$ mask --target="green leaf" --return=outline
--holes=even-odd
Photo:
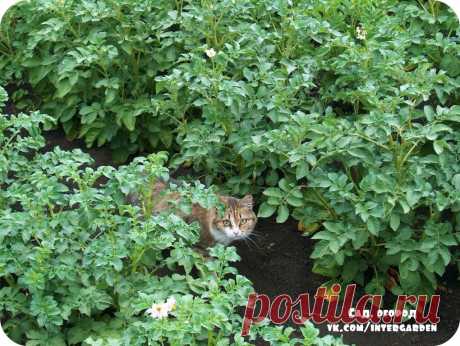
[[[266,218],[271,216],[275,213],[276,209],[276,206],[270,205],[265,202],[261,204],[258,211],[258,217]]]
[[[401,200],[400,198],[399,203],[401,206],[405,215],[406,214],[410,211],[410,208],[406,201],[402,199]]]
[[[373,217],[369,217],[368,221],[367,219],[367,224],[369,232],[373,234],[374,236],[378,236],[380,229],[380,225],[379,220]]]
[[[287,206],[283,204],[278,207],[278,211],[276,221],[278,223],[283,223],[288,219],[289,215],[289,210]]]
[[[441,68],[448,72],[450,76],[455,77],[457,77],[460,73],[458,70],[458,66],[460,65],[460,60],[457,56],[450,54],[443,54],[443,57],[440,64]]]
[[[409,206],[412,207],[419,201],[420,195],[416,192],[412,190],[408,190],[406,193],[406,199]]]
[[[457,241],[455,240],[454,235],[450,234],[444,234],[440,240],[441,243],[447,246],[454,246],[458,245]]]
[[[281,190],[278,188],[270,187],[272,188],[268,188],[263,191],[263,194],[267,196],[272,197],[283,198],[283,194]]]
[[[288,204],[294,207],[302,207],[304,204],[302,199],[295,197],[291,195],[287,199]]]
[[[363,229],[357,229],[354,233],[353,231],[352,239],[352,243],[353,247],[355,250],[359,249],[365,245],[369,238],[369,232]]]
[[[136,117],[133,115],[125,113],[121,118],[121,120],[122,122],[129,131],[134,131],[136,122]]]
[[[315,166],[317,162],[316,157],[312,154],[307,154],[306,157],[307,162],[312,166]]]
[[[286,179],[284,178],[279,181],[279,185],[282,190],[286,192],[289,192],[290,188],[290,187]]]
[[[427,120],[431,122],[434,118],[436,114],[435,113],[432,106],[427,105],[425,106],[424,107],[424,113],[427,119]]]
[[[78,80],[78,74],[74,74],[69,77],[64,78],[58,81],[56,85],[56,92],[55,97],[58,98],[62,98],[68,94],[73,88],[74,87]]]
[[[435,140],[433,143],[434,151],[439,155],[443,153],[444,149],[444,142],[441,140]]]
[[[400,218],[399,214],[395,213],[392,213],[390,219],[390,226],[393,231],[395,231],[399,228],[400,222]]]
[[[58,83],[57,88],[56,97],[58,98],[62,98],[68,94],[72,89],[73,85],[68,79],[64,79]]]
[[[333,233],[325,231],[321,231],[316,233],[311,237],[311,239],[318,240],[327,240],[329,241],[334,239],[337,237]]]
[[[340,274],[340,270],[339,268],[335,266],[333,261],[328,261],[330,262],[326,264],[315,262],[313,265],[312,272],[323,276],[330,277],[335,277]]]
[[[308,169],[308,165],[304,162],[299,162],[296,167],[296,179],[299,180],[303,178],[308,175],[309,170]]]
[[[364,161],[370,162],[373,160],[373,156],[367,148],[353,148],[348,150],[349,154],[356,157],[361,159]]]
[[[455,187],[456,190],[459,191],[460,191],[460,174],[455,174],[453,177],[452,182]]]
[[[0,86],[0,107],[4,105],[8,99],[8,95],[6,91]]]
[[[440,248],[439,252],[443,261],[445,266],[448,266],[450,263],[451,259],[451,255],[448,249],[444,247],[443,247],[441,248]]]
[[[332,252],[332,253],[337,254],[338,250],[339,252],[340,246],[340,245],[338,241],[336,240],[331,240],[329,243],[329,247]]]
[[[365,287],[365,291],[367,294],[382,295],[382,296],[385,295],[385,290],[382,279],[377,277],[374,277]]]

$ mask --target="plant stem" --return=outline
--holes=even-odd
[[[146,250],[146,248],[143,248],[139,254],[135,259],[132,264],[132,268],[131,272],[133,273],[136,272],[138,264],[138,263],[144,254]]]
[[[338,216],[333,209],[320,193],[314,188],[312,190],[321,202],[323,205],[328,211],[333,218],[334,219],[338,219]]]

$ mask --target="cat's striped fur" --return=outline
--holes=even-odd
[[[199,246],[205,248],[219,243],[227,245],[236,240],[243,239],[249,236],[253,231],[257,221],[257,217],[253,210],[253,199],[252,195],[247,195],[240,199],[229,196],[219,196],[219,198],[226,208],[223,216],[221,217],[215,208],[207,209],[202,207],[198,204],[192,205],[192,211],[188,216],[181,212],[175,212],[187,222],[198,221],[201,227],[201,232]],[[180,195],[178,192],[162,193],[167,187],[167,183],[162,182],[158,182],[153,186],[152,197],[155,201],[153,209],[153,213],[158,213],[171,208],[171,201],[179,201]]]

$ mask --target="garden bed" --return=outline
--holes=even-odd
[[[252,290],[271,296],[313,294],[321,284],[327,296],[337,284],[358,286],[357,299],[365,294],[383,296],[385,309],[392,309],[397,296],[441,294],[438,332],[344,334],[345,343],[399,345],[436,345],[448,340],[458,326],[460,247],[460,31],[456,15],[436,0],[328,1],[187,1],[149,0],[51,1],[31,0],[17,5],[4,17],[0,37],[0,108],[10,99],[0,121],[0,323],[15,342],[51,346],[76,345],[248,345],[261,339],[273,345],[340,346],[343,342],[321,325],[321,334],[310,322],[296,329],[261,324],[252,328],[248,339],[240,337],[243,309]],[[236,197],[253,194],[258,221],[255,237],[229,247],[217,244],[206,259],[193,249],[200,236],[199,224],[186,224],[171,207],[162,214],[153,213],[156,202],[151,186],[170,177],[191,181],[168,189],[181,196],[175,206],[187,214],[196,202],[206,209],[223,206],[215,191]]]
[[[325,278],[312,273],[313,261],[308,258],[313,250],[313,240],[302,236],[296,229],[297,223],[290,221],[280,225],[273,220],[261,220],[257,227],[258,236],[255,244],[236,244],[239,254],[242,258],[241,262],[235,264],[239,272],[250,279],[258,293],[265,293],[272,298],[280,294],[288,294],[295,298],[302,293],[309,293],[312,297],[320,285],[324,282]],[[358,332],[351,332],[343,334],[344,343],[357,345],[392,346],[403,345],[436,346],[441,344],[450,339],[457,329],[458,325],[458,308],[460,301],[460,291],[454,268],[450,269],[442,279],[448,288],[446,292],[438,292],[441,296],[441,304],[439,310],[440,320],[437,333],[375,333],[369,332],[365,334]],[[327,329],[326,325],[319,325],[321,334],[332,334]],[[357,294],[358,298],[365,293],[359,289]],[[391,309],[391,301],[387,301],[387,307]],[[389,300],[395,297],[388,296]]]
[[[269,219],[260,219],[256,228],[255,235],[250,241],[234,243],[242,260],[234,265],[241,274],[251,280],[257,292],[267,294],[271,299],[280,294],[288,294],[292,297],[296,297],[302,293],[309,293],[312,297],[320,285],[327,279],[312,272],[313,261],[309,257],[313,249],[314,241],[302,235],[297,229],[297,223],[291,219],[282,224],[277,224],[274,217]],[[457,329],[459,321],[458,316],[458,307],[460,303],[460,287],[455,268],[449,267],[442,279],[441,302],[439,310],[440,321],[437,332],[417,333],[369,333],[351,332],[343,334],[344,342],[348,344],[383,346],[413,345],[422,346],[437,346],[449,340]],[[67,150],[79,148],[87,152],[94,158],[96,166],[107,165],[115,165],[112,160],[110,150],[104,147],[97,149],[86,149],[82,141],[68,141],[60,130],[46,132],[47,150],[57,146]],[[319,325],[321,335],[331,334],[327,329],[326,325]],[[386,307],[391,308],[395,297],[387,296]],[[364,293],[361,288],[358,292],[358,297]],[[259,345],[267,345],[262,341]],[[337,335],[341,333],[332,333]]]

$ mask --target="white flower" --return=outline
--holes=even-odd
[[[210,58],[212,58],[216,55],[216,51],[212,48],[205,50],[206,55]]]
[[[151,308],[147,309],[146,312],[147,313],[153,318],[162,319],[168,317],[169,312],[173,310],[174,309],[176,305],[176,301],[174,297],[169,297],[165,303],[156,303],[152,304]]]
[[[361,26],[357,26],[356,29],[356,35],[357,39],[361,40],[365,40],[367,36],[367,31]]]
[[[151,308],[147,309],[147,311],[146,311],[152,318],[156,318],[160,319],[165,318],[168,316],[168,311],[166,306],[164,305],[166,304],[152,304]]]

